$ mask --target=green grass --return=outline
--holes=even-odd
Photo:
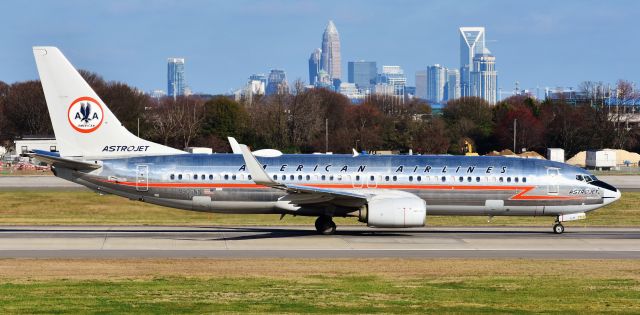
[[[560,276],[538,277],[526,276],[415,278],[398,280],[386,279],[376,276],[332,276],[312,275],[295,280],[234,277],[203,279],[169,277],[138,281],[86,281],[58,280],[23,283],[5,283],[0,286],[0,306],[4,313],[154,313],[210,313],[214,312],[235,313],[396,313],[400,314],[451,313],[560,313],[566,314],[611,312],[633,314],[640,313],[640,281],[624,279],[596,279]]]
[[[301,225],[313,224],[315,218],[286,216],[281,222],[278,215],[240,215],[203,213],[180,210],[156,206],[115,196],[101,196],[92,192],[80,190],[60,191],[0,191],[0,224],[29,224],[42,225],[51,224],[55,225],[78,224],[112,224],[135,225],[141,224],[158,225]],[[609,206],[588,214],[587,220],[582,221],[568,222],[567,225],[582,226],[640,226],[640,192],[625,192],[619,201]],[[427,225],[441,226],[549,226],[554,220],[550,217],[494,217],[491,222],[487,222],[487,217],[435,216],[427,216]],[[359,224],[355,218],[337,218],[335,222],[339,225],[352,224]]]

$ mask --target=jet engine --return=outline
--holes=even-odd
[[[425,225],[426,215],[426,202],[415,195],[407,193],[401,195],[394,193],[390,195],[380,195],[372,197],[367,204],[362,207],[359,212],[359,221],[366,223],[371,227],[401,228],[412,227],[421,227]]]

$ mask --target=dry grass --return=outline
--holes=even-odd
[[[520,276],[535,275],[541,277],[550,276],[602,278],[620,278],[640,280],[640,260],[541,260],[519,259],[407,259],[382,258],[384,259],[44,259],[8,259],[0,260],[0,278],[4,281],[23,281],[64,279],[85,280],[148,279],[160,277],[188,277],[192,278],[247,277],[301,279],[311,275],[336,276],[373,276],[389,279],[435,277],[471,277]]]

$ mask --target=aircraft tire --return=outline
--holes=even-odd
[[[334,234],[336,230],[336,226],[335,224],[330,216],[320,216],[315,222],[315,227],[318,233],[324,235],[330,235]]]
[[[564,226],[562,224],[558,223],[556,223],[553,227],[553,232],[556,234],[562,234],[564,231]]]

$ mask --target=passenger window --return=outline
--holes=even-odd
[[[225,180],[228,180],[229,179],[229,175],[227,174],[225,174],[224,177]]]
[[[197,180],[198,179],[198,175],[196,174],[194,174],[193,177],[194,180]]]
[[[330,175],[329,180],[332,181],[334,180],[334,176],[332,175]]]
[[[519,178],[517,177],[515,177],[514,180],[517,184],[519,182]]]
[[[232,180],[236,180],[236,178],[237,178],[235,174],[233,175],[232,176]]]
[[[480,182],[480,177],[476,177],[476,182]]]
[[[470,182],[472,181],[472,177],[467,177],[467,181]]]
[[[214,177],[211,173],[209,176],[209,180],[213,180]]]
[[[393,180],[394,182],[397,181],[397,176],[393,176]]]
[[[525,183],[526,183],[527,180],[526,177],[523,177],[522,182]]]
[[[247,178],[250,180],[252,179],[252,176],[250,175],[249,174]]]
[[[277,180],[277,175],[273,175],[273,179],[276,180]]]
[[[413,180],[413,176],[409,176],[409,181],[412,182]]]
[[[385,176],[385,181],[389,181],[390,177],[389,179],[389,176]]]
[[[511,177],[507,177],[507,182],[510,183],[511,181]]]
[[[309,181],[310,179],[310,175],[306,175],[306,180]]]
[[[370,180],[371,182],[375,181],[375,177],[374,176],[370,176]]]
[[[500,177],[499,180],[499,182],[504,182],[504,178],[502,177]]]
[[[182,174],[179,174],[178,177],[179,180],[182,180]]]
[[[281,178],[281,180],[284,180],[282,181],[286,180],[286,175],[282,175]]]
[[[463,182],[464,180],[464,179],[461,175],[459,178],[459,182]]]
[[[298,175],[298,180],[301,181],[303,177],[301,176],[303,175]]]
[[[322,181],[325,181],[326,179],[326,175],[322,175],[321,178]]]
[[[444,176],[442,176],[441,179],[442,182],[445,182],[446,181],[446,177]]]
[[[421,182],[421,176],[417,176],[417,181],[420,182]]]
[[[173,174],[171,174],[170,177],[171,180],[174,180],[175,179],[175,175]]]
[[[205,174],[202,174],[201,176],[201,180],[205,180]]]
[[[360,176],[358,175],[356,175],[355,179],[357,180],[355,181],[360,181]]]
[[[294,175],[290,175],[290,179],[292,182],[295,178]]]

